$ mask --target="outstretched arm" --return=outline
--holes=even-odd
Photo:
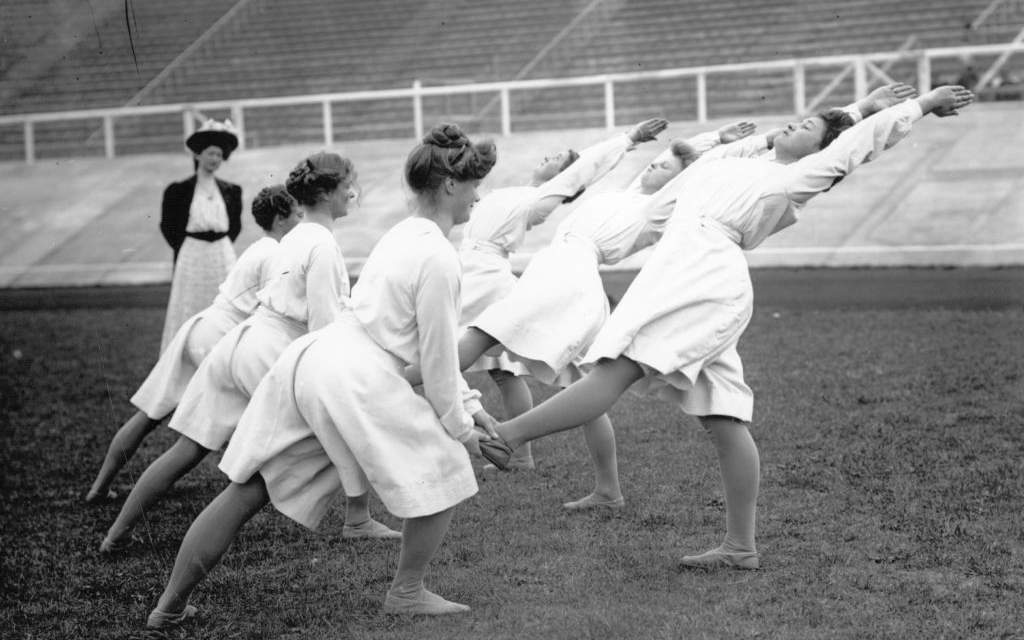
[[[873,159],[882,151],[893,146],[908,134],[914,122],[927,113],[934,113],[942,117],[955,114],[974,100],[973,94],[965,88],[957,86],[944,86],[931,91],[915,100],[910,100],[884,110],[855,125],[841,134],[831,145],[790,165],[786,177],[786,190],[791,201],[801,205],[815,195],[830,188],[836,181],[852,172],[856,167]]]
[[[750,137],[756,131],[756,125],[748,121],[739,121],[722,126],[716,130],[698,134],[685,140],[702,158],[709,153],[713,157],[718,157],[756,155],[764,144]],[[651,162],[653,164],[660,163],[672,156],[671,141],[670,145],[655,157]],[[639,172],[626,190],[631,191],[640,191],[643,172]],[[742,147],[735,145],[739,140],[745,140]]]
[[[621,160],[627,152],[638,144],[653,140],[668,126],[668,121],[661,118],[652,118],[638,123],[623,135],[619,135],[583,150],[578,159],[563,171],[540,187],[537,196],[525,205],[522,215],[526,216],[527,228],[542,224],[556,207],[583,189],[588,187],[611,171]]]

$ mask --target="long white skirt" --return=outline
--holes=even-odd
[[[197,314],[184,323],[161,354],[156,364],[131,399],[131,403],[153,420],[158,420],[167,416],[178,404],[189,382],[196,372],[199,365],[223,336],[247,318],[246,314],[232,305],[215,303]]]
[[[306,333],[306,326],[269,311],[258,309],[255,314],[226,334],[201,364],[186,389],[168,426],[210,450],[218,450],[227,443],[258,384],[283,351],[296,339]]]
[[[342,489],[350,496],[362,495],[372,486],[388,510],[399,518],[421,517],[443,511],[476,494],[477,485],[466,448],[447,433],[428,401],[414,391],[404,379],[405,363],[378,346],[350,312],[337,321],[296,341],[280,358],[257,389],[219,466],[234,482],[245,482],[258,472],[264,478],[272,504],[285,515],[310,528],[316,528],[328,506]]]
[[[650,394],[678,403],[683,410],[693,415],[724,415],[747,421],[752,418],[753,396],[743,379],[743,370],[736,346],[752,315],[753,296],[747,264],[741,248],[719,230],[694,219],[670,238],[666,236],[641,270],[594,341],[583,361],[585,365],[623,355],[638,363],[647,374],[631,388],[639,394]]]
[[[517,281],[507,257],[475,249],[462,249],[459,254],[462,266],[461,307],[460,326],[464,329],[471,325],[488,307],[502,299],[515,287]],[[525,375],[530,373],[523,364],[511,360],[500,345],[488,351],[469,367],[468,371],[479,371],[502,370],[517,375]]]
[[[227,237],[211,242],[186,237],[179,251],[172,278],[171,287],[161,342],[161,353],[165,350],[182,324],[190,318],[212,304],[218,293],[219,286],[225,279],[237,259],[231,242]]]
[[[471,324],[498,340],[512,359],[523,363],[534,377],[547,384],[567,384],[581,376],[575,362],[591,344],[608,316],[609,304],[600,276],[595,249],[581,240],[561,240],[553,243],[536,254],[514,287],[506,296],[489,307]]]

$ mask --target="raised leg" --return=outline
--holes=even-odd
[[[497,432],[511,448],[515,449],[534,439],[573,428],[595,420],[607,412],[624,391],[634,382],[643,376],[643,371],[635,362],[625,357],[600,361],[587,375],[541,404],[520,416],[511,419],[498,426]]]

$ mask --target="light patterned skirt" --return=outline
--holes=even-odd
[[[258,307],[255,314],[226,334],[201,364],[183,394],[177,410],[171,418],[169,427],[210,450],[217,450],[223,447],[231,437],[252,395],[267,372],[287,346],[306,332],[306,325]]]
[[[248,317],[245,313],[219,298],[216,303],[187,320],[161,354],[159,360],[131,399],[131,403],[153,420],[162,419],[176,408],[189,382],[202,362],[221,338]]]
[[[378,346],[350,312],[337,321],[296,341],[284,352],[257,389],[219,466],[235,482],[246,482],[257,472],[263,477],[272,503],[283,514],[310,528],[316,528],[328,506],[341,491],[351,496],[361,495],[372,487],[390,512],[401,518],[421,517],[441,512],[476,494],[478,488],[466,448],[447,433],[429,402],[404,380],[405,363]]]
[[[483,311],[506,296],[515,286],[517,281],[507,257],[475,249],[462,249],[459,254],[462,266],[461,309],[460,327],[464,329],[469,327]],[[530,373],[522,363],[512,361],[499,344],[487,352],[469,367],[468,371],[482,371],[501,370],[520,376]]]
[[[218,293],[219,285],[223,282],[237,259],[231,242],[227,237],[211,242],[186,237],[179,251],[172,278],[170,293],[161,342],[161,353],[165,350],[180,327],[190,318],[212,304]]]
[[[747,421],[752,418],[753,396],[743,377],[743,370],[736,346],[752,315],[753,296],[747,263],[740,247],[716,228],[693,219],[671,236],[666,235],[631,284],[591,346],[583,361],[585,367],[604,358],[627,357],[640,365],[646,375],[632,387],[632,391],[644,395],[652,395],[674,402],[691,415],[724,415]]]
[[[522,362],[536,379],[547,384],[566,385],[580,376],[576,361],[590,345],[608,316],[609,306],[598,268],[596,250],[584,241],[574,239],[555,242],[535,255],[513,289],[500,300],[491,305],[471,324],[498,340],[513,361]]]

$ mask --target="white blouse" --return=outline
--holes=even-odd
[[[270,281],[273,264],[279,245],[276,240],[268,236],[264,236],[253,243],[240,255],[224,281],[219,287],[219,292],[214,304],[230,305],[246,315],[251,315],[259,303],[257,292]]]
[[[350,308],[376,344],[408,365],[420,364],[424,394],[448,433],[460,441],[469,436],[473,425],[471,414],[480,410],[479,393],[469,389],[459,370],[458,351],[460,305],[461,269],[457,253],[435,222],[424,218],[410,217],[397,224],[380,239],[367,258],[351,297]]]
[[[759,158],[727,158],[698,162],[675,178],[652,198],[648,205],[652,213],[659,214],[665,203],[674,202],[674,216],[697,216],[709,220],[745,250],[756,248],[764,239],[796,222],[799,211],[811,197],[832,187],[836,180],[850,173],[858,166],[873,159],[879,153],[895,144],[909,133],[913,123],[922,117],[920,106],[913,99],[884,110],[847,129],[826,148],[787,165]]]
[[[190,206],[189,216],[185,232],[197,233],[206,231],[217,232],[227,232],[229,228],[229,222],[225,203],[216,182],[212,182],[212,192],[205,191],[197,182]]]
[[[497,189],[484,196],[474,207],[470,220],[464,228],[462,249],[479,249],[505,256],[517,250],[522,244],[526,231],[544,222],[553,209],[541,205],[542,201],[551,196],[570,197],[608,173],[619,163],[625,154],[635,146],[626,134],[621,134],[583,150],[575,162],[550,180],[537,187],[529,186],[512,187]]]
[[[341,250],[332,232],[320,224],[303,221],[283,237],[271,267],[271,276],[265,287],[257,293],[258,302],[267,309],[290,319],[307,325],[309,331],[314,331],[336,320],[344,306],[350,290],[350,280]]]

